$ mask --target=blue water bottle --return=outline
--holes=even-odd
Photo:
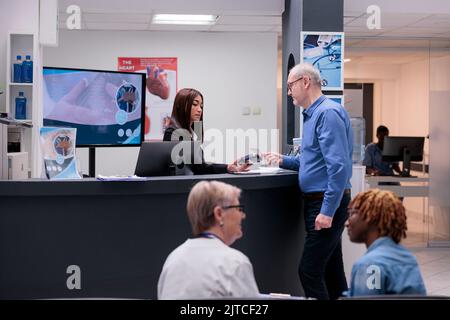
[[[13,81],[14,83],[18,83],[22,82],[22,60],[20,55],[17,55],[17,60],[13,65]]]
[[[19,94],[19,96],[15,98],[15,118],[18,119],[26,119],[26,103],[27,101],[25,97],[24,96],[24,92],[20,91]]]
[[[353,164],[361,165],[363,161],[365,153],[365,119],[361,117],[352,117],[350,119],[353,131],[353,149],[352,160]]]
[[[33,81],[33,62],[31,61],[31,57],[30,55],[26,55],[26,59],[22,64],[22,77],[23,81],[22,82],[28,83],[32,83]]]

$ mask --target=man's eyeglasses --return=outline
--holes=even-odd
[[[223,206],[222,209],[228,209],[235,208],[239,210],[237,211],[243,212],[244,210],[244,205],[240,204],[241,205],[233,205],[227,206]]]
[[[304,78],[303,77],[303,76],[291,82],[287,82],[287,89],[288,93],[290,91],[292,91],[292,87],[294,83]]]

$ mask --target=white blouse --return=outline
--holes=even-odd
[[[214,238],[196,238],[187,240],[170,254],[166,260],[161,273],[158,284],[158,299],[196,299],[233,298],[245,298],[258,297],[259,293],[253,272],[252,266],[248,258],[241,252],[228,246],[218,239]]]

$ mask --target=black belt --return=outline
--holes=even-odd
[[[310,201],[323,200],[324,198],[325,192],[314,192],[312,193],[302,193],[303,199]],[[350,195],[351,193],[351,189],[345,189],[344,192],[344,194],[346,194]]]

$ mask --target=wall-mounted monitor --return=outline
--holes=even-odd
[[[141,145],[144,135],[145,89],[146,74],[142,73],[136,73],[53,67],[43,67],[43,126],[77,128],[77,147],[133,146]]]

